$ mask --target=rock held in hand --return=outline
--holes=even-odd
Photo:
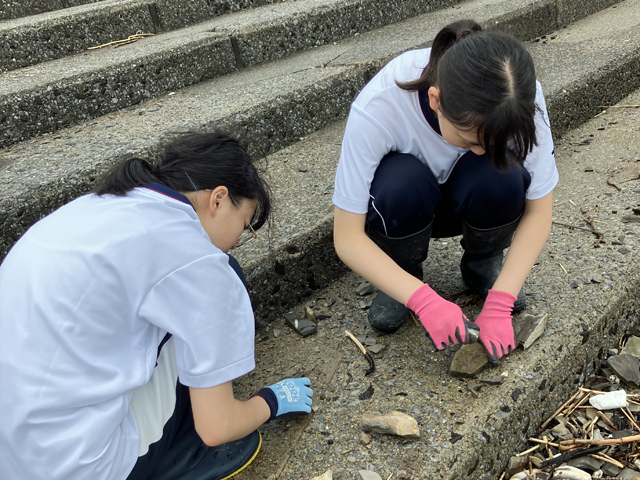
[[[379,416],[368,414],[363,414],[361,422],[362,427],[372,432],[399,436],[404,437],[419,437],[419,430],[417,422],[413,417],[401,412],[394,411],[386,415]]]
[[[484,350],[480,343],[463,345],[456,353],[450,367],[450,375],[457,377],[473,377],[489,364],[489,363]]]

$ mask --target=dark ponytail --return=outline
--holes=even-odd
[[[416,91],[426,89],[436,84],[436,77],[439,61],[446,51],[461,39],[473,34],[473,33],[482,31],[482,27],[473,20],[459,20],[448,25],[441,29],[436,36],[432,44],[430,57],[428,65],[424,70],[420,78],[412,81],[404,82],[395,82],[401,89],[409,91]]]
[[[123,196],[129,191],[152,182],[158,182],[178,192],[190,192],[224,186],[228,189],[231,199],[238,205],[243,199],[258,200],[258,205],[250,226],[257,230],[270,218],[271,204],[269,188],[259,174],[246,151],[236,140],[220,133],[198,133],[192,132],[175,136],[164,145],[156,162],[147,161],[138,157],[126,158],[97,180],[94,192],[98,195],[109,194]]]
[[[534,120],[537,110],[535,102],[536,90],[535,70],[532,58],[520,42],[508,35],[497,32],[484,32],[478,24],[471,20],[460,20],[445,27],[435,36],[429,62],[419,79],[397,84],[402,90],[413,91],[427,90],[432,86],[438,88],[440,93],[440,113],[455,126],[461,129],[478,129],[478,142],[484,147],[487,157],[500,169],[506,169],[511,161],[522,164],[530,151],[537,143]]]

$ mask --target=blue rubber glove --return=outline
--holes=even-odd
[[[264,388],[254,395],[262,397],[266,401],[270,408],[271,414],[269,421],[275,418],[297,414],[310,413],[313,393],[312,389],[308,388],[310,384],[309,378],[295,378],[285,379],[273,385]]]

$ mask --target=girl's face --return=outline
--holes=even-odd
[[[232,200],[226,187],[220,186],[215,189],[195,192],[197,196],[194,203],[200,222],[210,238],[212,243],[225,253],[234,248],[243,232],[248,228],[257,208],[258,200],[242,199],[237,204]]]
[[[478,155],[482,155],[486,152],[484,148],[478,141],[478,133],[477,128],[473,128],[464,130],[451,123],[440,111],[440,106],[439,91],[437,87],[430,87],[428,92],[430,107],[436,114],[437,116],[442,136],[448,143],[455,147],[467,149]]]

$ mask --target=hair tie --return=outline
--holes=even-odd
[[[456,34],[456,41],[457,41],[463,38],[472,34],[473,33],[472,30],[468,29],[460,29]]]

